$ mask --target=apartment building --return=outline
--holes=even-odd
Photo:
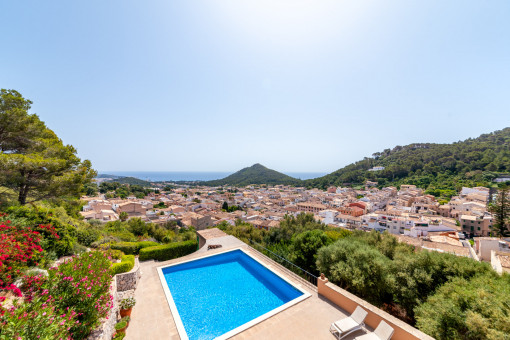
[[[325,205],[318,203],[301,202],[296,204],[296,206],[299,211],[306,212],[315,213],[313,214],[320,212],[320,211],[328,209],[329,208]]]
[[[485,215],[460,215],[459,221],[461,225],[461,230],[466,233],[470,235],[477,236],[489,236],[492,226],[493,221],[492,216],[484,214]]]

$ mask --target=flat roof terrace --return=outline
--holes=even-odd
[[[281,266],[240,241],[233,243],[231,237],[226,236],[226,240],[230,246],[203,252],[204,246],[200,251],[178,259],[162,262],[148,261],[140,263],[142,276],[135,293],[136,305],[133,309],[129,327],[126,332],[126,339],[130,340],[141,339],[180,339],[178,332],[161,284],[156,268],[189,259],[202,258],[205,254],[209,255],[240,247],[268,267],[297,286],[310,293],[310,297],[296,304],[236,335],[230,339],[264,339],[269,338],[292,339],[334,339],[333,335],[328,331],[332,322],[343,318],[349,314],[319,295],[308,282],[292,274]],[[364,333],[360,331],[352,337],[344,339],[351,339]],[[215,244],[222,244],[221,239],[214,239]]]
[[[432,339],[432,338],[358,298],[344,291],[339,296],[336,291],[341,289],[319,278],[319,285],[323,290],[321,294],[328,296],[332,301],[319,294],[316,286],[305,280],[233,236],[222,236],[208,238],[198,251],[187,256],[172,260],[160,262],[152,261],[140,262],[142,276],[135,291],[136,304],[132,311],[130,324],[126,332],[126,340],[151,339],[180,339],[179,334],[162,286],[158,273],[157,268],[218,253],[237,248],[241,248],[264,265],[299,288],[309,293],[311,296],[232,337],[229,339],[270,339],[274,338],[285,339],[337,339],[329,331],[331,323],[352,314],[337,306],[341,305],[348,309],[353,309],[355,304],[360,305],[370,313],[366,321],[375,328],[381,318],[400,326],[393,338],[416,339]],[[343,338],[347,340],[365,334],[362,330]],[[208,245],[221,245],[222,247],[208,250]],[[397,335],[403,328],[405,332],[404,337]],[[367,327],[366,331],[373,331],[372,327]],[[347,295],[349,301],[344,301]]]

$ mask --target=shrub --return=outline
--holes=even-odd
[[[364,298],[370,302],[377,304],[383,301],[387,291],[385,279],[391,259],[389,259],[376,249],[360,241],[349,238],[344,238],[334,243],[319,250],[317,256],[317,266],[320,272],[322,272],[333,282],[355,294]]]
[[[114,249],[119,250],[123,252],[128,255],[135,255],[139,254],[141,248],[142,249],[148,247],[158,246],[159,244],[160,243],[149,241],[143,241],[139,242],[121,242],[115,243],[111,245],[111,249]]]
[[[333,230],[329,230],[324,233],[334,242],[338,240],[339,239],[347,237],[352,235],[352,232],[348,230],[344,229],[337,229]]]
[[[137,242],[139,246],[139,250],[140,249],[148,247],[151,247],[159,245],[159,243],[151,241],[139,241],[141,242]]]
[[[134,255],[126,255],[122,256],[121,261],[120,263],[114,263],[112,266],[112,271],[113,275],[128,272],[133,268],[135,263],[135,259]]]
[[[145,248],[140,250],[140,254],[139,259],[142,261],[153,259],[155,260],[162,261],[168,260],[184,256],[192,253],[197,250],[198,244],[196,240],[191,240],[189,241],[172,243],[164,245]]]
[[[117,242],[119,243],[114,243],[110,245],[111,249],[119,250],[128,255],[138,254],[139,249],[137,245],[137,242]]]
[[[144,222],[144,221],[139,218],[132,218],[127,222],[129,230],[134,234],[138,236],[140,236],[148,233],[149,229],[149,224]]]
[[[455,256],[455,255],[423,250],[417,253],[406,254],[404,253],[397,253],[394,260],[389,267],[389,274],[387,278],[388,287],[393,296],[393,301],[397,303],[406,310],[408,317],[414,317],[413,310],[431,296],[437,288],[452,279],[457,277],[461,277],[467,279],[479,274],[491,275],[493,272],[489,264],[478,262],[468,258]]]
[[[37,297],[28,302],[23,303],[22,300],[14,300],[13,308],[4,309],[0,308],[0,339],[70,339],[69,329],[76,324],[78,315],[72,307],[64,312],[56,308],[56,304],[55,297],[46,294]]]
[[[92,248],[100,248],[104,247],[104,249],[109,249],[112,242],[116,242],[116,241],[113,237],[109,236],[105,237],[104,237],[94,242],[89,246]]]
[[[58,268],[54,267],[49,270],[48,284],[43,292],[58,298],[56,301],[57,308],[64,311],[68,308],[73,308],[78,314],[78,322],[71,327],[70,331],[74,339],[81,339],[86,337],[94,327],[98,325],[100,319],[106,316],[112,306],[112,297],[109,293],[109,289],[112,277],[110,274],[110,269],[111,263],[108,258],[108,254],[97,251],[93,251],[73,258],[61,264]]]
[[[21,206],[14,206],[7,209],[9,217],[13,223],[22,227],[38,228],[43,237],[41,245],[46,252],[54,252],[58,257],[72,254],[74,244],[76,240],[76,227],[72,224],[79,224],[80,222],[68,216],[64,208],[53,208]],[[51,226],[51,229],[40,228],[42,225],[47,228]]]
[[[13,307],[8,309],[0,308],[0,339],[85,339],[98,324],[101,318],[106,317],[112,306],[112,297],[109,293],[111,278],[109,271],[111,263],[108,258],[108,254],[95,251],[76,256],[54,268],[50,268],[47,278],[42,275],[26,276],[23,281],[22,289],[24,293],[24,300],[16,301]]]
[[[510,325],[509,319],[510,311],[510,275],[504,273],[502,277],[481,275],[468,280],[458,277],[438,288],[435,294],[429,297],[426,302],[416,308],[417,327],[424,332],[438,339],[509,339]]]
[[[0,223],[0,289],[11,284],[20,276],[22,272],[31,266],[37,265],[42,258],[43,249],[40,245],[42,241],[41,233],[37,230],[49,228],[54,231],[50,226],[41,226],[37,228],[22,228],[10,225],[9,220],[4,223]]]
[[[83,253],[83,252],[87,252],[87,247],[81,244],[77,243],[75,243],[73,247],[73,254],[77,255]]]
[[[331,239],[321,230],[311,230],[293,236],[292,241],[290,261],[309,272],[316,273],[316,266],[315,264],[318,250],[322,247],[332,243]]]
[[[110,257],[114,259],[121,260],[124,255],[125,255],[122,251],[113,249],[108,249],[108,251],[107,252]]]
[[[88,228],[81,228],[77,229],[77,239],[79,243],[85,246],[89,247],[93,243],[99,239],[100,235],[98,231],[94,229]]]

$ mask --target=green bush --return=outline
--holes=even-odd
[[[393,296],[392,300],[400,305],[406,312],[408,316],[414,317],[413,310],[435,292],[437,288],[443,285],[452,279],[458,278],[470,279],[476,275],[482,274],[488,276],[496,275],[488,263],[478,262],[466,257],[459,257],[455,255],[423,250],[419,252],[410,254],[404,253],[397,253],[392,263],[388,268],[388,274],[386,278],[388,285],[388,289]]]
[[[128,255],[130,255],[137,254],[139,250],[137,243],[138,242],[120,242],[112,244],[111,245],[111,249],[119,250]]]
[[[500,277],[496,275],[489,276],[485,275],[479,275],[469,280],[461,277],[456,278],[438,288],[434,295],[430,296],[427,301],[415,309],[418,328],[437,339],[464,339],[468,340],[483,339],[510,339],[510,324],[509,320],[510,310],[510,275],[505,274]]]
[[[112,258],[114,259],[121,260],[122,258],[125,254],[121,251],[120,250],[108,249],[108,255]]]
[[[311,230],[293,236],[292,241],[292,245],[290,248],[290,261],[302,268],[317,275],[318,274],[315,263],[317,256],[317,250],[333,242],[331,240],[322,230]]]
[[[374,247],[360,241],[349,238],[344,238],[328,246],[321,248],[317,254],[317,266],[318,270],[326,275],[331,281],[350,292],[359,296],[374,304],[379,305],[383,301],[387,291],[386,282],[385,278],[391,261]]]
[[[135,259],[134,255],[126,255],[122,256],[121,261],[120,263],[114,263],[112,266],[112,271],[113,275],[128,272],[133,268],[135,263]]]
[[[129,255],[135,255],[139,254],[141,248],[142,249],[148,247],[158,246],[159,244],[160,243],[149,241],[143,241],[139,242],[121,242],[115,243],[111,245],[111,249],[119,250]]]
[[[98,231],[94,229],[90,228],[79,228],[76,233],[78,242],[83,245],[89,247],[94,242],[98,240],[100,235]]]
[[[198,244],[196,240],[191,240],[189,241],[172,243],[164,245],[145,248],[140,250],[140,254],[139,259],[142,261],[153,259],[155,260],[162,261],[168,260],[184,256],[192,253],[197,250]]]
[[[151,241],[139,241],[141,242],[137,242],[139,246],[139,249],[150,247],[156,246],[160,244],[159,243]]]

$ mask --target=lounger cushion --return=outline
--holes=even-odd
[[[351,318],[349,317],[346,318],[338,321],[337,320],[334,324],[342,333],[350,330],[356,327],[357,327],[361,326]]]
[[[381,340],[376,334],[372,333],[368,333],[368,334],[363,335],[355,338],[355,340]]]

